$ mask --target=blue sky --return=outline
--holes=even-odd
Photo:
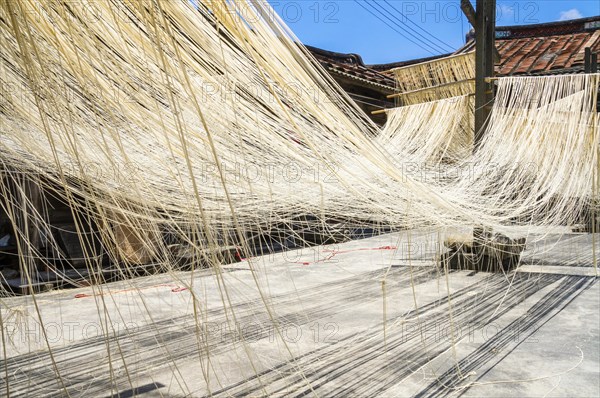
[[[460,10],[460,0],[362,0],[358,3],[352,0],[268,0],[271,5],[303,43],[332,51],[359,53],[366,63],[384,63],[424,57],[451,51],[460,47],[464,42],[464,37],[470,26]],[[583,0],[567,1],[553,0],[531,1],[511,0],[507,1],[497,0],[497,26],[503,26],[539,23],[600,15],[600,0]]]

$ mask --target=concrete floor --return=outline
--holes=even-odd
[[[592,235],[551,233],[538,243],[528,245],[521,270],[506,275],[458,271],[443,272],[436,265],[439,235],[414,231],[266,256],[224,267],[219,275],[212,270],[153,276],[96,287],[50,292],[31,297],[6,298],[2,302],[1,394],[13,396],[61,396],[84,397],[107,396],[175,397],[192,396],[338,396],[427,397],[433,396],[498,397],[598,397],[600,369],[600,294],[592,257]],[[595,237],[596,254],[600,252],[599,236]]]

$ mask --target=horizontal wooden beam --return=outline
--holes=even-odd
[[[475,81],[476,80],[472,78],[470,79],[460,80],[458,81],[446,83],[443,84],[430,87],[427,87],[415,90],[399,93],[388,95],[387,98],[395,98],[416,93],[430,90],[434,90],[439,88],[451,86],[460,84],[462,83]]]
[[[400,107],[387,108],[373,111],[372,110],[371,114],[374,115],[386,113],[391,110],[397,109],[405,106],[398,106]],[[466,96],[470,97],[475,95],[475,93],[468,93],[470,94],[466,94]],[[410,106],[411,105],[406,105],[406,106]],[[446,98],[441,98],[444,99]]]
[[[393,108],[385,108],[387,109],[383,109],[372,111],[371,114],[374,115],[383,114],[387,112],[390,109],[395,109]]]

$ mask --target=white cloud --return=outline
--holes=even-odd
[[[504,22],[514,16],[515,12],[513,6],[505,4],[499,4],[496,11],[496,16],[497,22],[501,21]]]
[[[513,6],[505,4],[500,4],[499,6],[499,10],[502,15],[505,16],[510,16],[514,15],[514,10]]]
[[[579,10],[578,10],[574,8],[569,10],[560,12],[560,16],[559,21],[563,21],[568,20],[581,18],[583,17]]]

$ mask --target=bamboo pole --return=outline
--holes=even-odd
[[[386,96],[388,99],[393,98],[395,98],[426,91],[431,90],[442,88],[469,82],[475,81],[476,80],[472,78],[470,79],[466,79],[453,82],[446,83],[439,85],[404,92],[400,93],[391,94]]]

